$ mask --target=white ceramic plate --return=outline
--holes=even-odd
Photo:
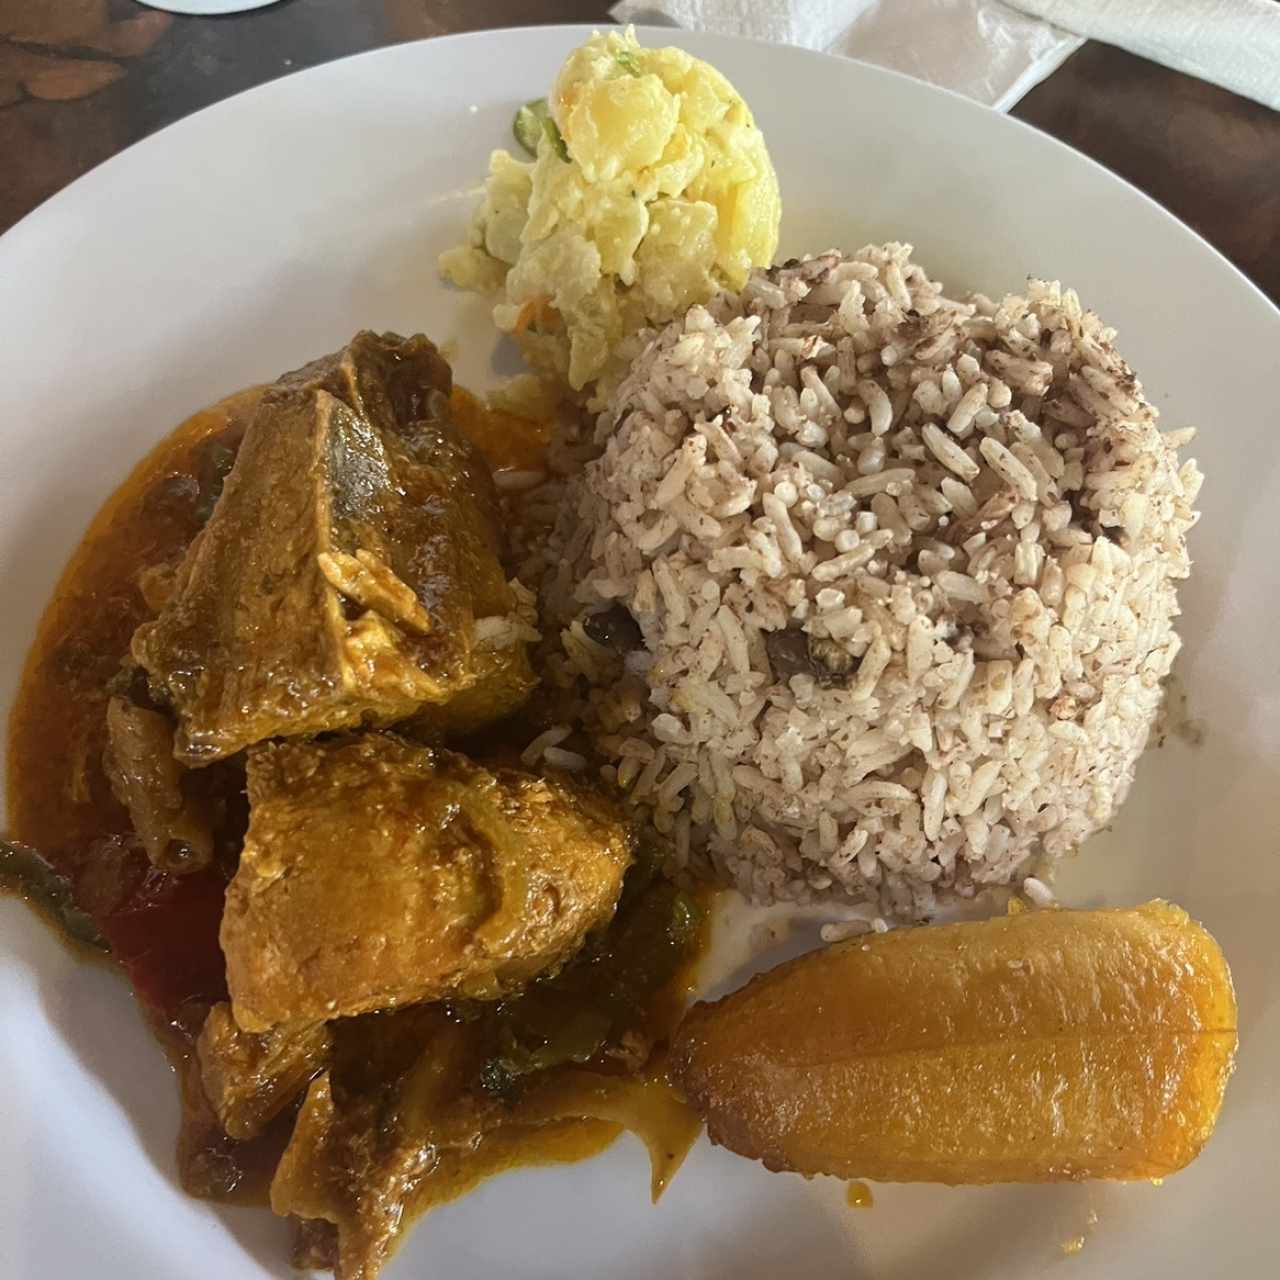
[[[677,41],[722,68],[751,102],[768,137],[784,190],[784,254],[900,237],[953,288],[1015,289],[1029,271],[1071,282],[1112,324],[1168,425],[1199,424],[1204,520],[1192,538],[1198,572],[1185,591],[1180,679],[1205,736],[1195,749],[1175,736],[1143,761],[1134,793],[1113,831],[1093,842],[1060,881],[1069,902],[1126,904],[1163,894],[1184,904],[1220,937],[1236,973],[1241,1009],[1241,1059],[1216,1137],[1196,1164],[1162,1186],[876,1187],[874,1210],[849,1210],[838,1183],[775,1175],[701,1143],[659,1207],[649,1207],[644,1156],[629,1137],[589,1164],[508,1174],[420,1223],[388,1276],[647,1277],[1037,1277],[1062,1264],[1101,1278],[1275,1275],[1280,1194],[1280,987],[1279,689],[1274,518],[1280,502],[1280,437],[1274,415],[1280,314],[1218,254],[1144,197],[1090,162],[1018,123],[889,72],[791,49],[664,31],[649,42]],[[586,28],[496,32],[398,47],[310,70],[227,101],[156,135],[73,184],[0,240],[0,600],[0,706],[10,704],[33,627],[61,567],[99,503],[164,432],[198,406],[338,346],[359,327],[425,330],[439,340],[468,339],[459,376],[482,387],[501,370],[483,305],[440,285],[434,257],[461,236],[490,148],[506,145],[515,104],[541,93]],[[0,1273],[15,1280],[287,1276],[284,1227],[264,1212],[219,1209],[184,1198],[172,1182],[177,1089],[120,980],[74,963],[18,903],[0,903]],[[1085,1254],[1065,1263],[1060,1243],[1081,1235]]]

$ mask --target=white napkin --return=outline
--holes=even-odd
[[[1004,112],[1052,72],[1090,36],[1209,80],[1280,110],[1280,4],[1273,0],[772,0],[622,0],[610,11],[620,22],[660,22],[792,44],[855,57],[949,88]]]
[[[1119,47],[1280,110],[1280,4],[1273,0],[1011,0],[1017,7],[1075,32]]]

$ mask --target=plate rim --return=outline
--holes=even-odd
[[[0,260],[19,243],[49,206],[82,196],[94,183],[112,179],[117,162],[148,147],[153,140],[198,118],[207,117],[255,95],[277,92],[282,84],[302,77],[338,74],[343,65],[357,60],[401,56],[420,46],[458,45],[501,37],[514,38],[565,36],[578,42],[605,28],[595,23],[554,23],[496,27],[430,36],[354,52],[294,70],[212,102],[157,129],[91,167],[44,200],[0,235]],[[680,45],[680,36],[696,42],[724,42],[813,59],[852,64],[860,74],[887,78],[969,112],[1004,120],[1010,128],[1026,131],[1063,150],[1125,188],[1155,212],[1172,222],[1201,250],[1208,252],[1273,313],[1273,318],[1280,322],[1280,301],[1273,301],[1255,281],[1198,231],[1124,176],[1040,127],[972,99],[959,92],[859,58],[749,36],[643,24],[632,24],[644,44],[659,42]]]

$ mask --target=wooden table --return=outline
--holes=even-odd
[[[607,22],[608,0],[288,0],[257,12],[221,18],[172,17],[126,0],[0,0],[0,231],[80,174],[153,131],[221,98],[302,67],[386,44],[472,29],[546,22]],[[1090,43],[1015,108],[1013,114],[1074,146],[1125,177],[1190,224],[1250,275],[1275,300],[1280,301],[1280,113],[1109,47]]]

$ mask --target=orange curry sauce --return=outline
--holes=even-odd
[[[138,584],[146,570],[176,562],[202,525],[265,388],[241,391],[188,418],[146,456],[96,515],[60,579],[36,631],[9,724],[8,839],[36,849],[70,885],[76,901],[97,925],[116,963],[125,971],[183,1086],[183,1125],[178,1144],[179,1179],[190,1193],[232,1202],[266,1204],[266,1188],[294,1121],[289,1110],[259,1138],[239,1143],[225,1137],[204,1097],[191,1045],[210,1004],[227,997],[218,933],[227,871],[215,868],[178,877],[152,869],[133,838],[128,815],[113,795],[103,768],[106,705],[135,628],[150,614]],[[451,1151],[414,1206],[417,1212],[462,1194],[486,1176],[510,1167],[578,1160],[600,1152],[619,1134],[620,1126],[599,1120],[573,1120],[496,1133],[469,1156]],[[457,424],[473,439],[494,470],[540,467],[550,435],[547,425],[486,408],[478,398],[457,387],[451,400]],[[687,1001],[706,928],[691,960],[660,993],[647,1013],[654,1031],[669,1034]],[[36,900],[25,880],[0,871],[0,889]]]

